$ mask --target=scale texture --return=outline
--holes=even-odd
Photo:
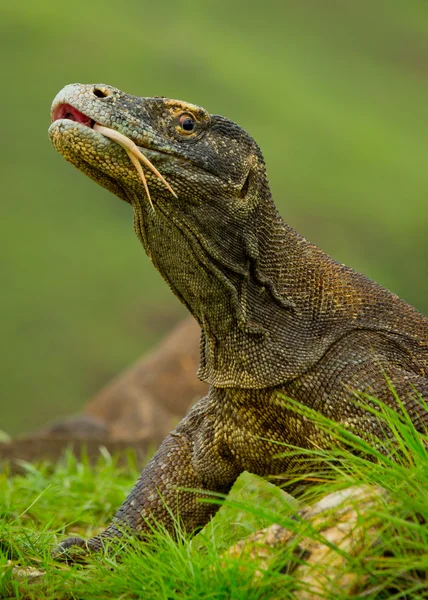
[[[254,140],[234,122],[188,103],[172,99],[132,97],[108,85],[67,85],[54,99],[50,137],[55,148],[72,164],[133,207],[135,231],[149,257],[175,294],[185,304],[201,326],[201,362],[198,377],[210,385],[210,393],[197,403],[158,449],[108,528],[101,535],[86,541],[71,537],[62,544],[63,550],[75,545],[90,550],[100,550],[105,539],[119,537],[125,529],[144,539],[154,520],[173,532],[173,517],[177,517],[189,533],[205,525],[219,507],[199,501],[206,492],[227,493],[241,472],[245,470],[283,483],[301,468],[296,458],[277,458],[279,441],[306,449],[331,446],[333,439],[291,408],[285,397],[289,397],[344,425],[368,441],[386,436],[377,417],[357,403],[362,394],[371,395],[396,409],[394,389],[418,430],[428,428],[428,415],[424,401],[428,400],[428,320],[396,295],[332,258],[293,230],[279,215],[271,196],[262,153]],[[131,139],[166,179],[178,197],[174,197],[149,169],[144,168],[154,207],[150,205],[138,174],[123,147],[93,129],[95,123],[115,130]]]

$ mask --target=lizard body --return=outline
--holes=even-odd
[[[64,548],[74,544],[98,550],[104,539],[119,536],[124,527],[143,537],[152,518],[173,530],[172,514],[178,516],[189,533],[204,525],[218,507],[198,501],[204,491],[227,493],[240,473],[245,470],[263,476],[280,476],[294,471],[294,459],[277,458],[279,441],[304,448],[330,444],[310,422],[286,407],[282,397],[287,396],[355,429],[360,436],[383,435],[376,417],[355,405],[355,392],[371,394],[393,407],[395,400],[387,380],[391,381],[417,428],[428,427],[428,414],[417,394],[428,400],[428,320],[396,295],[330,257],[287,225],[278,213],[271,196],[263,157],[255,141],[235,123],[189,103],[162,98],[135,98],[107,85],[66,85],[53,102],[50,135],[54,147],[81,171],[133,206],[135,231],[149,257],[171,288],[197,320],[201,328],[201,355],[200,378],[211,385],[209,395],[198,402],[162,444],[109,526],[102,534],[86,542],[74,537],[62,543]],[[144,187],[124,148],[97,132],[97,126],[113,129],[131,140],[172,186],[174,197],[152,171],[145,170],[154,210],[145,196]],[[200,494],[178,488],[202,490]]]

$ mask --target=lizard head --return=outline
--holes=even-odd
[[[201,325],[203,337],[202,350],[205,371],[200,378],[222,385],[263,385],[250,371],[247,336],[264,336],[267,330],[259,317],[267,311],[259,309],[259,304],[280,303],[272,278],[263,270],[272,262],[266,257],[271,251],[272,214],[277,214],[271,198],[262,155],[253,138],[232,121],[186,102],[156,97],[134,97],[107,85],[71,84],[60,91],[53,101],[49,134],[54,147],[70,162],[101,185],[132,205],[136,233],[153,263],[178,297],[189,309]],[[228,366],[227,361],[214,356],[221,350],[225,356],[234,355],[239,364]],[[231,351],[238,343],[242,350]],[[265,260],[258,260],[263,252]]]
[[[217,115],[211,115],[201,107],[182,101],[156,97],[152,98],[133,97],[105,84],[90,85],[72,84],[62,89],[54,100],[51,112],[52,124],[48,132],[54,147],[70,162],[100,184],[134,206],[139,203],[144,214],[151,207],[141,177],[130,159],[130,153],[136,157],[140,154],[148,161],[142,165],[153,208],[168,212],[182,211],[190,204],[202,206],[208,210],[211,197],[227,200],[246,198],[251,186],[251,171],[257,161],[263,162],[257,146],[252,138],[233,122]],[[159,172],[170,186],[159,177]],[[119,134],[118,140],[111,132]]]

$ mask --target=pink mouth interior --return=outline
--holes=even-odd
[[[78,122],[91,128],[95,125],[95,121],[91,119],[70,105],[68,104],[61,104],[54,109],[52,116],[52,122],[53,122],[59,119],[68,119],[73,121]]]

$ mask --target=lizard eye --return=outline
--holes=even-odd
[[[179,118],[179,123],[181,128],[184,132],[188,133],[192,132],[195,128],[196,127],[196,123],[194,119],[188,114],[184,113],[186,114],[182,114]]]

